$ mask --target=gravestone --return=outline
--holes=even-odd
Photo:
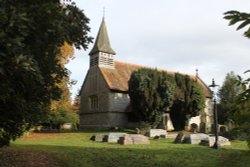
[[[149,137],[153,137],[157,136],[166,135],[167,134],[166,130],[162,129],[150,129],[149,132]]]
[[[162,120],[164,128],[164,129],[168,131],[170,131],[174,130],[173,124],[170,117],[169,113],[164,113],[163,116],[163,122]]]
[[[190,134],[187,138],[187,143],[192,144],[200,144],[202,140],[206,140],[205,139],[209,138],[209,135],[202,133],[198,133],[194,134]]]
[[[235,128],[235,123],[232,119],[228,119],[226,122],[226,124],[228,128],[229,131]]]
[[[170,139],[175,138],[176,138],[178,134],[176,133],[173,133],[165,135],[165,138],[172,138]],[[163,138],[162,135],[161,137]]]
[[[94,141],[101,142],[103,142],[104,138],[107,134],[98,134],[96,135],[95,136]]]
[[[206,139],[204,139],[201,141],[201,145],[210,146],[208,147],[213,147],[215,142],[215,136],[211,136]],[[231,143],[227,138],[220,136],[218,136],[218,142],[219,146],[224,146],[231,145]]]
[[[185,137],[184,132],[183,133],[182,131],[178,133],[175,139],[174,143],[182,143]]]
[[[125,133],[110,133],[107,135],[105,135],[104,140],[105,142],[112,143],[117,143],[120,137],[124,137],[123,136],[127,134]]]
[[[148,138],[148,137],[138,134],[128,134],[126,135],[125,135],[121,137],[120,138],[118,142],[118,143],[123,145],[134,144],[150,144],[150,142]]]
[[[118,144],[125,145],[133,144],[133,142],[132,138],[128,135],[124,135],[124,136],[119,138],[118,143]]]
[[[128,135],[132,138],[133,144],[150,144],[150,142],[148,138],[149,137],[143,136],[145,135],[133,134]]]

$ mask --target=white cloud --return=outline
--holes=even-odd
[[[223,19],[223,13],[229,10],[237,10],[249,12],[250,0],[244,0],[212,0],[208,1],[192,0],[187,1],[179,0],[172,1],[166,0],[149,1],[141,0],[79,0],[75,0],[76,4],[81,8],[90,19],[91,36],[95,37],[99,28],[102,17],[104,7],[106,8],[105,17],[112,47],[117,53],[116,59],[122,61],[167,69],[169,70],[195,74],[195,69],[199,68],[200,77],[209,85],[211,81],[211,78],[215,78],[218,83],[221,84],[227,72],[234,71],[238,74],[242,74],[245,70],[250,69],[249,65],[250,59],[250,40],[242,36],[243,31],[235,32],[236,26],[228,27],[228,21]],[[78,80],[78,84],[74,87],[73,92],[80,88],[88,68],[89,62],[88,51],[78,51],[76,59],[66,66],[72,71],[72,78]]]

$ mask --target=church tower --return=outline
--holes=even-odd
[[[115,53],[113,49],[111,47],[105,22],[104,17],[100,26],[96,40],[94,45],[92,49],[89,54],[90,58],[90,68],[98,66],[99,67],[114,68],[114,59]]]

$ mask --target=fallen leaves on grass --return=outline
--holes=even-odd
[[[3,167],[59,167],[60,165],[56,156],[51,154],[40,151],[36,151],[18,150],[14,150],[10,148],[1,148],[0,151],[0,166]]]
[[[24,136],[19,139],[22,140],[31,140],[36,139],[34,140],[39,139],[50,139],[57,138],[55,139],[62,138],[73,138],[77,136],[81,136],[78,134],[74,134],[58,133],[31,133],[27,136]]]

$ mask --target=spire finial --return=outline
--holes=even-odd
[[[105,17],[105,7],[103,7],[103,20]]]
[[[96,39],[93,47],[89,54],[90,55],[92,55],[96,53],[101,52],[110,54],[115,55],[115,53],[111,47],[109,40],[108,31],[107,33],[106,24],[104,18],[103,19],[101,22],[101,23]]]
[[[198,69],[194,70],[196,71],[196,77],[199,77],[199,70]]]

